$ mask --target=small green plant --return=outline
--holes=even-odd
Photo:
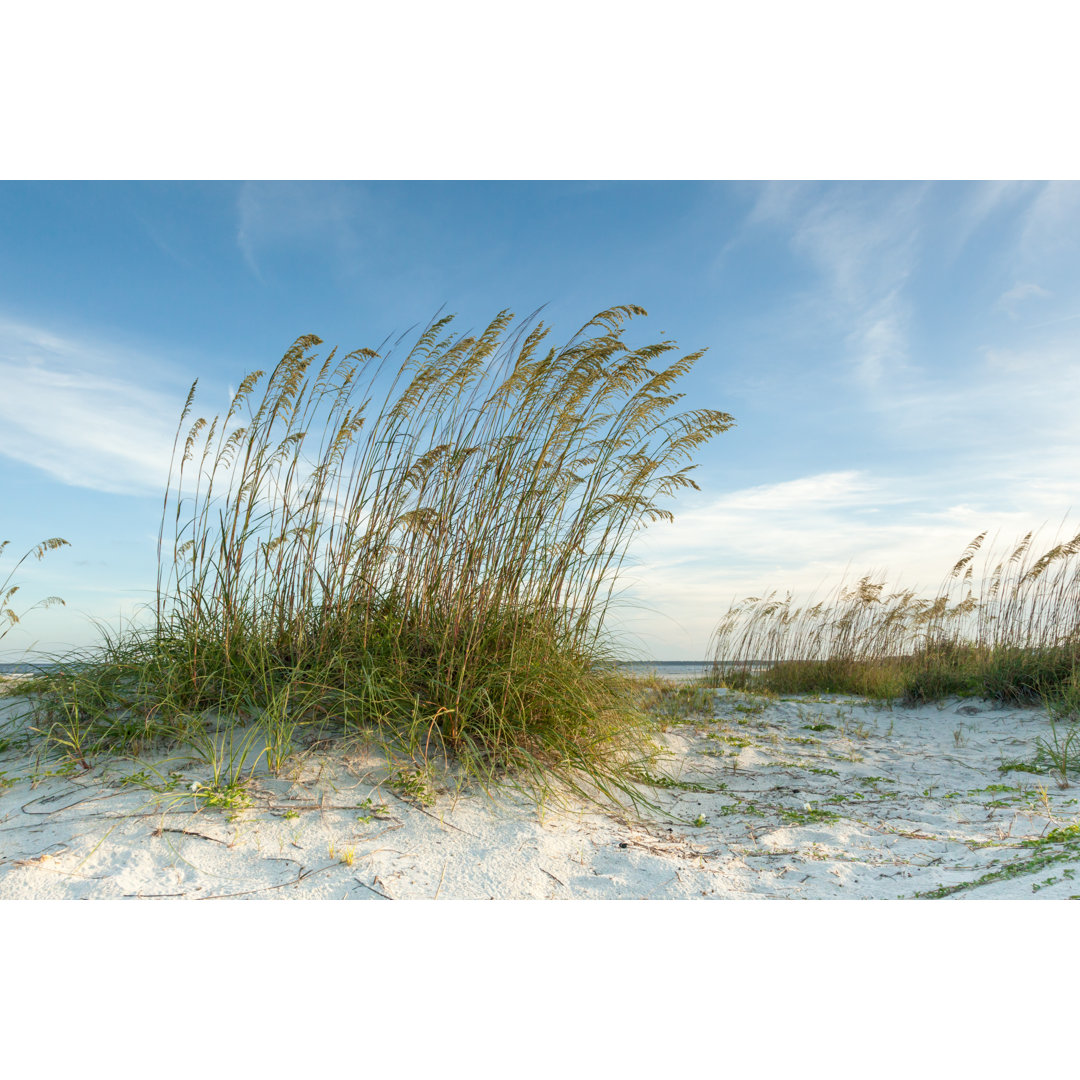
[[[36,784],[45,779],[53,777],[71,777],[78,773],[79,767],[74,761],[67,760],[48,768],[35,767],[30,774],[31,781]]]
[[[813,803],[806,802],[801,810],[782,807],[778,808],[782,818],[793,824],[800,825],[815,823],[832,823],[840,820],[840,815],[835,812],[823,809]]]
[[[298,819],[300,815],[295,809],[288,809],[282,815],[285,820],[289,820]]]
[[[682,686],[662,687],[654,691],[652,700],[647,707],[649,712],[656,716],[660,721],[675,722],[694,717],[710,717],[714,715],[715,707],[715,697],[708,688],[700,686]]]
[[[221,731],[211,731],[207,722],[193,716],[182,728],[184,742],[210,767],[210,779],[207,783],[197,782],[191,786],[199,799],[209,805],[237,808],[249,804],[250,798],[246,789],[254,770],[265,753],[265,748],[252,757],[262,729],[255,725],[244,735],[239,734],[237,724],[226,724]]]
[[[695,827],[702,827],[707,826],[708,822],[704,815],[699,814],[696,818],[693,823]]]
[[[404,797],[417,803],[422,806],[432,805],[435,801],[435,794],[431,786],[429,772],[425,769],[411,769],[406,768],[397,770],[390,775],[388,783]]]
[[[725,789],[726,785],[722,783],[717,786],[709,786],[690,781],[676,779],[668,776],[655,774],[644,768],[631,770],[629,775],[641,782],[657,788],[688,791],[689,792],[712,793]]]
[[[1050,741],[1040,737],[1036,740],[1037,746],[1052,764],[1059,786],[1063,789],[1069,788],[1068,770],[1080,764],[1076,754],[1072,750],[1072,746],[1080,731],[1076,725],[1072,725],[1063,739],[1059,737],[1056,725],[1051,719],[1051,736]]]
[[[762,713],[769,703],[767,699],[758,699],[745,702],[741,702],[734,705],[734,711],[750,715],[758,715]]]
[[[828,776],[838,779],[840,775],[838,771],[824,766],[817,766],[808,764],[794,763],[793,767],[802,769],[815,774]]]
[[[1080,663],[1065,679],[1055,684],[1052,681],[1043,694],[1043,699],[1051,715],[1058,719],[1066,719],[1072,721],[1080,720]]]
[[[854,737],[865,740],[870,736],[871,730],[861,721],[854,721],[849,710],[837,710],[836,716],[839,722],[839,729],[842,735],[850,740]]]
[[[997,767],[997,771],[1002,773],[1017,772],[1024,772],[1039,775],[1044,775],[1049,771],[1047,766],[1041,762],[1037,758],[1032,760],[1012,759],[1003,760],[1001,764]]]
[[[252,801],[247,779],[237,778],[209,784],[194,782],[189,788],[200,805],[235,811],[244,809],[250,806]]]
[[[750,800],[741,800],[721,806],[719,811],[722,816],[732,816],[741,814],[749,816],[762,817],[766,817],[766,811],[758,806]]]
[[[297,711],[289,712],[289,698],[292,687],[289,683],[279,688],[265,691],[265,704],[258,716],[258,721],[264,732],[266,739],[265,759],[268,769],[275,775],[279,773],[292,749],[292,740],[299,721]]]
[[[711,732],[706,736],[711,740],[718,741],[737,748],[745,748],[753,746],[753,742],[749,738],[738,736],[726,735],[721,733]]]
[[[179,774],[172,773],[165,777],[156,769],[151,766],[139,770],[121,778],[119,782],[121,786],[129,786],[138,787],[161,793],[173,791],[177,788],[181,778]]]
[[[359,805],[368,812],[358,815],[357,820],[362,823],[368,824],[377,819],[386,817],[390,812],[388,807],[381,803],[377,804],[374,803],[370,797],[364,799]]]
[[[59,688],[52,696],[48,706],[42,714],[49,727],[31,729],[44,734],[47,743],[58,747],[74,763],[85,771],[92,767],[89,758],[94,741],[94,723],[92,710],[82,707],[76,684],[72,683],[67,693]]]

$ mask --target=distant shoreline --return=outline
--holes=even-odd
[[[661,676],[687,676],[695,672],[703,674],[710,670],[714,663],[710,660],[635,660],[615,661],[618,667],[643,674],[654,673]],[[52,662],[44,662],[38,663],[23,661],[19,662],[0,662],[0,675],[21,674],[31,674],[59,670],[62,665]],[[762,662],[750,662],[749,667],[769,666]]]

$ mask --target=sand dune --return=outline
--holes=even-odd
[[[1046,768],[1050,725],[1044,711],[956,701],[910,709],[839,698],[769,701],[718,690],[713,713],[674,721],[663,734],[667,786],[647,789],[661,809],[641,814],[575,803],[541,809],[520,795],[435,784],[429,805],[390,780],[385,762],[371,750],[312,747],[296,755],[278,777],[262,776],[251,785],[249,807],[209,807],[192,786],[209,782],[206,764],[187,759],[100,762],[83,775],[56,773],[58,762],[33,764],[14,746],[0,757],[0,899],[76,898],[445,899],[895,898],[945,894],[957,898],[1063,898],[1080,894],[1077,788],[1060,786],[1053,773],[1018,770]],[[25,710],[25,698],[0,700],[8,719]]]

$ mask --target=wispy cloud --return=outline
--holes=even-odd
[[[1039,184],[1028,181],[986,181],[963,185],[964,196],[957,211],[952,217],[952,235],[944,237],[943,241],[947,260],[955,259],[982,228],[1007,211],[1015,213],[1019,203],[1026,198],[1031,198],[1039,191]]]
[[[777,181],[765,183],[759,186],[747,219],[747,225],[753,225],[791,221],[813,196],[816,185],[810,183],[794,181]]]
[[[816,505],[835,507],[858,505],[879,491],[879,485],[857,469],[803,477],[793,480],[751,487],[730,494],[714,505],[711,512],[720,514],[733,511],[749,511],[794,512]],[[699,523],[705,525],[708,512],[697,511]]]
[[[1075,404],[1080,398],[1080,335],[1075,332],[1051,342],[1015,347],[983,346],[964,367],[945,376],[925,376],[895,389],[887,404],[891,433],[902,443],[937,448],[937,475],[954,474],[958,485],[966,478],[969,490],[979,490],[982,483],[998,500],[1012,496],[1023,502],[1025,492],[1008,484],[1009,477],[1073,475],[1077,485],[1077,502],[1080,509],[1080,479],[1075,466],[1080,457],[1080,425]]]
[[[892,191],[873,188],[859,200],[844,188],[834,189],[813,203],[796,221],[792,241],[793,248],[813,261],[823,273],[835,299],[852,307],[895,293],[909,274],[916,253],[920,230],[919,210],[927,190],[922,185]]]
[[[0,319],[0,453],[40,469],[64,483],[106,492],[132,494],[160,493],[164,487],[180,404],[173,396],[142,387],[115,370],[116,361],[99,346],[66,338],[44,329]]]
[[[859,385],[872,390],[882,385],[885,380],[909,369],[907,337],[908,314],[898,292],[894,291],[880,298],[855,319],[855,328],[848,337],[852,371]]]
[[[1016,318],[1018,308],[1023,302],[1036,298],[1049,298],[1054,294],[1033,282],[1025,282],[1017,281],[1013,286],[999,297],[997,305],[1006,311],[1011,318]]]
[[[786,232],[792,255],[817,272],[817,282],[802,299],[798,317],[812,319],[815,334],[824,328],[844,343],[851,373],[866,390],[873,391],[909,367],[907,336],[911,310],[904,291],[918,259],[922,237],[922,216],[928,185],[873,185],[826,187],[810,184],[775,183],[763,185],[746,220],[743,237],[734,243],[746,242],[763,227]]]
[[[241,186],[237,201],[237,243],[245,262],[256,277],[263,282],[266,256],[273,251],[298,246],[308,246],[318,249],[321,259],[330,256],[340,262],[356,258],[362,251],[359,223],[369,218],[365,213],[368,197],[363,187],[330,182],[306,183],[274,182],[248,182]]]
[[[1056,181],[1042,185],[1026,212],[1020,243],[1021,254],[1029,260],[1036,262],[1056,256],[1073,256],[1080,243],[1075,226],[1080,210],[1080,182]]]

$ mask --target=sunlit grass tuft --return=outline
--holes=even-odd
[[[602,312],[561,349],[543,347],[548,330],[529,319],[508,337],[512,316],[504,311],[478,336],[455,335],[447,317],[430,324],[398,367],[371,349],[317,359],[318,337],[301,337],[268,376],[257,370],[243,379],[226,415],[191,420],[194,384],[183,409],[163,505],[154,625],[106,639],[53,679],[38,704],[38,729],[83,766],[99,753],[127,752],[158,739],[206,756],[218,787],[236,786],[253,751],[265,768],[281,769],[302,728],[371,737],[418,763],[452,760],[484,783],[508,778],[542,794],[557,784],[604,796],[633,795],[627,772],[653,759],[650,729],[629,680],[614,672],[604,623],[628,543],[643,525],[672,517],[667,504],[691,479],[693,451],[734,423],[729,415],[709,409],[672,412],[681,395],[671,389],[702,353],[665,361],[674,341],[632,349],[623,341],[624,323],[643,309],[627,305]]]

